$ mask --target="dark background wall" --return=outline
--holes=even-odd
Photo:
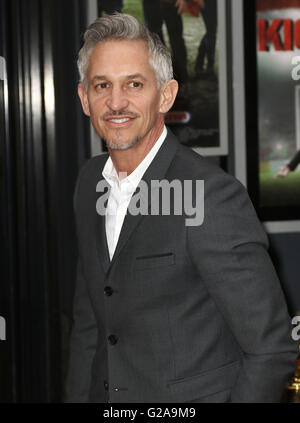
[[[65,342],[70,325],[70,316],[76,255],[76,245],[72,209],[72,198],[78,170],[89,153],[89,128],[82,115],[76,92],[77,75],[76,66],[76,57],[81,41],[80,36],[86,25],[84,0],[0,0],[0,55],[7,59],[7,81],[1,83],[1,237],[3,250],[1,256],[5,258],[0,286],[0,315],[6,318],[7,326],[7,340],[0,343],[0,401],[58,401],[61,397],[65,358]]]

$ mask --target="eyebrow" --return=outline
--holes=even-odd
[[[93,77],[91,81],[92,83],[102,80],[107,80],[106,76],[104,75],[97,75]]]
[[[128,74],[127,79],[143,79],[141,80],[146,81],[146,79],[142,74],[138,73],[130,75],[129,76]]]
[[[142,74],[139,73],[128,75],[124,78],[128,80],[133,79],[143,79],[141,80],[146,81],[146,79]],[[92,78],[92,82],[94,82],[102,80],[109,80],[109,78],[105,75],[97,75]]]

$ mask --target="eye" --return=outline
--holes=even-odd
[[[103,82],[98,84],[94,87],[96,88],[94,89],[101,90],[108,88],[109,84],[107,82]]]
[[[128,82],[130,83],[128,84],[130,88],[138,88],[142,87],[142,83],[141,83],[137,81],[130,81],[132,82]]]

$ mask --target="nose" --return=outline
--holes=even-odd
[[[111,89],[110,93],[107,99],[106,104],[109,108],[110,109],[116,111],[121,110],[127,108],[129,101],[127,98],[126,93],[121,86],[115,85],[111,88]]]

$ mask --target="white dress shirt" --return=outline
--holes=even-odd
[[[104,167],[102,174],[111,187],[110,193],[107,205],[106,214],[106,235],[110,258],[112,260],[122,227],[123,223],[131,198],[142,178],[145,172],[153,160],[164,141],[167,135],[167,128],[164,126],[163,132],[148,154],[138,166],[130,175],[120,173],[119,177],[110,157],[108,159]]]

